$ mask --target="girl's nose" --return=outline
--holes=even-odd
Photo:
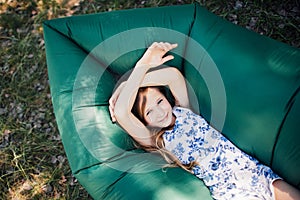
[[[158,106],[157,109],[157,116],[160,117],[164,116],[164,110]]]

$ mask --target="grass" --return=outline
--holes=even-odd
[[[62,0],[33,0],[21,1],[1,0],[0,5],[0,33],[1,47],[0,74],[1,78],[0,87],[0,199],[92,199],[72,175],[60,138],[52,108],[51,99],[48,82],[42,24],[44,20],[58,17],[133,8],[152,7],[180,4],[192,3],[192,0],[176,0],[171,1],[161,0],[136,1],[122,0],[118,1],[92,0],[85,1],[75,0],[66,1]],[[267,0],[240,1],[210,0],[199,0],[200,4],[220,16],[234,23],[293,46],[300,48],[299,1],[288,0],[283,2]]]

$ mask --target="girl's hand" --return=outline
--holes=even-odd
[[[171,50],[177,47],[177,44],[172,44],[165,42],[159,42],[161,43],[154,42],[147,50],[139,61],[137,62],[136,67],[141,67],[145,66],[151,68],[156,67],[170,60],[174,59],[174,56],[170,55],[165,56],[166,53]]]
[[[124,87],[126,83],[126,81],[125,81],[121,83],[114,92],[109,100],[109,110],[112,121],[112,122],[116,122],[116,120],[114,112],[115,105],[120,94]]]

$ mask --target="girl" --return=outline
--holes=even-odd
[[[189,108],[189,101],[185,81],[180,72],[175,68],[168,67],[155,70],[152,69],[172,59],[173,55],[166,55],[167,52],[177,47],[177,44],[163,43],[154,42],[147,50],[141,59],[137,62],[135,67],[127,80],[120,85],[109,100],[110,105],[109,107],[111,115],[113,121],[117,121],[138,144],[147,151],[158,151],[165,157],[168,162],[174,163],[203,180],[210,190],[213,198],[218,199],[282,199],[286,200],[291,199],[300,199],[300,192],[289,184],[285,182],[268,167],[261,164],[255,159],[241,151],[236,147],[220,133],[209,125],[202,117],[192,112]],[[169,90],[167,88],[162,86],[168,86]]]

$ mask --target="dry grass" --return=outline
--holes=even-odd
[[[192,0],[178,0],[168,1],[164,0],[134,1],[125,0],[115,1],[100,1],[92,0],[86,1],[72,0],[68,1],[62,0],[29,0],[25,1],[7,0],[0,0],[0,34],[1,46],[0,75],[1,79],[0,88],[0,199],[92,199],[72,175],[63,148],[57,128],[52,108],[48,82],[42,26],[42,22],[47,19],[73,15],[133,8],[151,7],[180,4],[192,3]],[[296,47],[300,47],[299,1],[288,0],[281,3],[269,0],[244,1],[200,0],[199,2],[213,12],[239,25],[268,36]]]

